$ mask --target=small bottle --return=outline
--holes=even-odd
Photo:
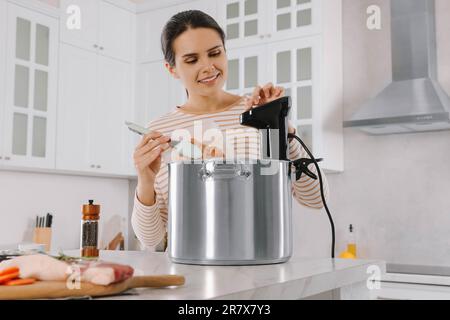
[[[81,258],[94,258],[99,256],[98,241],[98,236],[100,212],[100,205],[94,205],[94,200],[89,200],[89,204],[83,205],[82,210],[81,233],[81,239],[80,243],[81,251]]]
[[[356,247],[356,241],[355,237],[354,228],[352,224],[350,224],[349,227],[348,239],[347,248],[347,252],[348,252],[352,253],[355,257],[357,256]]]

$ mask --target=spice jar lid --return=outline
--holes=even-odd
[[[98,219],[100,212],[100,205],[97,205],[93,204],[94,200],[89,200],[89,204],[87,204],[83,205],[82,210],[83,218],[86,219]]]

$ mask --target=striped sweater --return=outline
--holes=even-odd
[[[233,137],[227,136],[227,142],[231,137],[236,158],[258,159],[260,154],[259,131],[253,128],[243,127],[239,122],[239,117],[246,109],[243,98],[240,101],[219,112],[204,114],[196,114],[185,111],[179,108],[153,121],[149,125],[151,129],[170,137],[175,129],[186,129],[193,133],[194,122],[199,121],[207,124],[213,122],[225,136],[233,133]],[[163,156],[161,167],[156,177],[155,185],[156,201],[153,206],[146,206],[140,202],[135,191],[134,204],[131,221],[135,234],[143,246],[150,249],[154,249],[165,240],[168,217],[168,168]],[[321,197],[319,180],[312,179],[306,175],[302,175],[301,180],[292,182],[292,189],[293,197],[301,204],[311,208],[319,209],[323,207]],[[289,143],[289,160],[295,160],[301,158],[309,158],[299,142],[294,139]],[[325,176],[322,171],[324,183],[324,193],[328,202],[328,184]],[[315,166],[311,164],[309,168],[311,172],[317,173]]]

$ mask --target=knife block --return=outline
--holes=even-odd
[[[51,245],[51,239],[52,229],[50,228],[45,227],[34,228],[33,238],[33,242],[37,244],[44,244],[45,246],[45,251],[50,251]]]

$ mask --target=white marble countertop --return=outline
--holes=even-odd
[[[135,269],[135,275],[148,275],[177,274],[185,276],[185,285],[179,287],[134,289],[130,292],[137,294],[110,297],[106,299],[156,299],[171,300],[175,299],[190,300],[219,299],[233,299],[237,300],[246,299],[299,299],[340,288],[347,287],[359,283],[364,285],[368,278],[367,268],[373,265],[378,266],[381,272],[385,273],[385,262],[381,261],[333,259],[311,259],[292,257],[287,263],[279,264],[252,266],[206,266],[188,265],[172,263],[167,253],[136,251],[101,251],[100,259],[130,265]],[[78,252],[69,252],[65,254],[78,254]]]

